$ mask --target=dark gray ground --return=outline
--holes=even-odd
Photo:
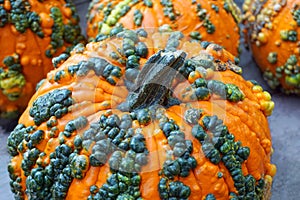
[[[272,161],[277,165],[277,174],[275,177],[272,192],[273,193],[272,200],[300,200],[300,140],[300,97],[286,96],[278,92],[273,92],[267,87],[262,79],[260,72],[254,62],[249,52],[243,49],[241,57],[241,62],[240,64],[243,68],[245,79],[255,79],[267,90],[272,94],[273,101],[275,102],[275,108],[272,116],[269,117],[270,126],[273,139],[273,147],[275,151]],[[0,200],[8,200],[13,199],[12,193],[10,191],[8,174],[6,168],[8,161],[8,155],[6,152],[6,140],[8,136],[8,131],[5,131],[1,126],[11,128],[17,123],[13,121],[1,120],[0,122]],[[88,0],[75,0],[81,19],[81,25],[85,32],[85,17],[88,5]]]

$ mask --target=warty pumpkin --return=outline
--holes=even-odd
[[[240,10],[232,0],[189,0],[187,1],[181,0],[116,0],[112,1],[108,0],[93,0],[90,4],[87,22],[87,35],[91,40],[97,36],[102,38],[108,35],[113,35],[115,29],[121,28],[134,29],[140,28],[155,29],[165,24],[169,24],[173,30],[178,30],[194,39],[213,42],[223,46],[223,47],[237,57],[239,50],[239,38],[240,38],[238,22],[240,21]]]
[[[50,72],[30,101],[18,124],[8,138],[7,145],[11,158],[8,167],[10,178],[10,185],[16,199],[92,199],[96,200],[116,199],[120,200],[135,199],[193,199],[269,199],[271,184],[276,171],[275,165],[271,164],[272,144],[267,118],[272,112],[274,105],[269,94],[253,81],[245,81],[240,74],[242,70],[236,65],[234,57],[220,46],[207,42],[190,41],[180,32],[163,31],[154,33],[140,29],[120,31],[115,37],[99,42],[91,42],[85,46],[79,45],[74,48],[70,57],[56,69]]]
[[[79,25],[79,19],[72,1],[68,0],[49,0],[45,1],[33,0],[0,0],[0,45],[1,49],[0,54],[0,117],[14,117],[19,111],[23,112],[35,90],[36,85],[53,67],[51,61],[53,56],[57,56],[64,52],[68,53],[73,45],[84,40]]]
[[[264,78],[270,87],[274,89],[278,88],[288,94],[300,94],[300,74],[299,59],[300,51],[298,35],[300,31],[300,1],[296,0],[279,1],[281,0],[269,1],[248,0],[244,2],[243,9],[243,22],[245,25],[245,36],[254,58],[263,73]]]

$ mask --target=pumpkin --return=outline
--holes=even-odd
[[[108,35],[113,35],[116,29],[124,28],[131,29],[145,28],[149,29],[151,28],[155,29],[165,24],[169,24],[173,30],[178,30],[196,40],[210,41],[223,46],[227,50],[236,56],[238,55],[239,39],[240,37],[238,23],[240,20],[240,10],[232,0],[216,0],[212,1],[202,0],[183,1],[179,0],[146,0],[142,1],[136,0],[116,0],[112,1],[108,0],[95,0],[91,1],[87,17],[87,35],[90,39],[94,39],[98,34],[98,38],[103,38]]]
[[[64,52],[67,53],[70,51],[71,47],[84,39],[81,34],[81,30],[79,26],[79,19],[75,7],[71,1],[67,0],[44,1],[32,0],[2,0],[0,3],[0,45],[1,49],[0,56],[0,117],[14,117],[20,111],[24,111],[31,96],[35,91],[36,84],[53,68],[51,61],[53,56],[57,56]]]
[[[278,88],[285,93],[290,94],[300,94],[300,77],[299,58],[300,52],[298,34],[300,31],[300,20],[299,16],[300,10],[300,1],[259,1],[251,0],[245,2],[243,6],[244,13],[243,16],[243,21],[245,25],[245,36],[247,39],[254,58],[261,70],[264,78],[270,87],[274,89]]]
[[[27,108],[20,118],[18,124],[8,137],[7,145],[11,158],[8,167],[10,178],[10,185],[16,199],[119,199],[192,199],[269,199],[273,177],[276,172],[276,166],[270,162],[272,151],[271,137],[267,118],[272,112],[274,106],[270,94],[255,82],[244,80],[240,74],[242,69],[235,62],[235,57],[218,45],[212,43],[189,40],[179,31],[148,32],[143,29],[121,31],[115,37],[99,42],[91,42],[85,46],[79,45],[74,48],[69,58],[56,69],[50,72],[31,99]]]

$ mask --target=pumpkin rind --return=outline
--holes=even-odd
[[[119,33],[117,37],[75,48],[70,57],[49,74],[30,101],[17,126],[10,134],[7,145],[12,158],[8,166],[11,188],[16,198],[34,197],[44,199],[178,199],[236,199],[241,198],[268,199],[273,177],[276,172],[276,166],[270,163],[272,151],[271,135],[266,117],[271,114],[274,105],[268,93],[263,91],[261,87],[243,79],[232,55],[219,46],[205,42],[188,41],[185,37],[180,37],[177,46],[167,41],[182,34],[178,32],[153,32],[125,30]],[[136,49],[142,42],[148,52],[139,57]],[[162,74],[171,74],[166,80],[165,87],[161,87]],[[126,54],[125,50],[131,49],[134,54]],[[172,70],[180,72],[173,75]],[[151,91],[154,95],[146,95]],[[155,95],[158,90],[161,95]],[[131,44],[129,49],[126,44]]]
[[[300,1],[266,1],[262,2],[254,0],[244,2],[243,9],[243,22],[245,25],[245,37],[248,38],[248,44],[250,47],[254,58],[263,73],[263,77],[272,89],[280,88],[284,93],[291,94],[300,94],[299,54],[298,38],[299,28],[299,11]]]
[[[72,47],[79,42],[83,42],[84,38],[81,34],[81,30],[79,26],[79,19],[75,7],[71,1],[40,1],[36,0],[32,1],[8,0],[0,1],[0,11],[1,15],[0,32],[1,51],[0,56],[0,117],[8,117],[18,113],[18,111],[24,111],[31,96],[35,91],[35,86],[53,67],[51,62],[52,56],[57,56],[64,52],[68,53]]]
[[[179,1],[175,0],[133,0],[117,0],[113,1],[103,0],[95,0],[90,3],[88,15],[87,36],[91,39],[96,38],[99,33],[103,38],[106,35],[113,35],[115,30],[120,28],[133,29],[144,28],[151,29],[155,29],[165,24],[169,24],[173,30],[178,30],[196,40],[210,41],[223,46],[227,50],[236,56],[239,54],[239,30],[238,23],[240,20],[240,11],[233,1],[229,0],[208,1],[198,0]]]

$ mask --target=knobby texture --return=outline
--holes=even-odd
[[[254,82],[245,81],[240,74],[242,70],[235,64],[235,57],[217,45],[206,42],[189,41],[179,32],[165,32],[149,33],[141,29],[136,31],[128,30],[118,33],[115,38],[76,47],[69,58],[56,69],[50,72],[30,101],[17,126],[11,133],[8,139],[8,150],[12,157],[8,166],[11,182],[11,186],[16,198],[45,199],[204,199],[237,199],[241,198],[262,199],[269,199],[272,180],[277,168],[270,162],[272,151],[272,144],[267,118],[272,112],[274,105],[269,94]],[[172,83],[159,84],[159,73],[172,74],[171,78],[165,78]],[[141,107],[139,101],[152,104]],[[176,44],[173,38],[179,38]]]
[[[36,85],[53,67],[51,60],[53,56],[57,56],[64,52],[68,54],[71,48],[76,44],[84,41],[79,25],[79,18],[76,12],[75,7],[71,1],[67,0],[45,1],[31,0],[33,1],[11,0],[4,0],[0,2],[0,42],[1,46],[0,59],[0,117],[15,117],[26,108],[28,102],[35,90]]]
[[[121,28],[134,29],[140,28],[151,29],[156,29],[165,24],[170,25],[173,30],[178,30],[196,40],[210,41],[223,46],[227,50],[236,56],[238,55],[239,37],[240,39],[238,23],[240,20],[240,11],[239,9],[232,0],[219,0],[215,1],[193,0],[184,1],[172,0],[117,0],[113,1],[105,0],[95,0],[90,3],[88,15],[87,35],[90,39],[95,38],[98,34],[105,35],[112,35],[115,29]]]
[[[298,34],[300,30],[300,14],[300,1],[282,1],[278,0],[274,1],[261,1],[251,0],[245,2],[243,6],[243,22],[246,26],[244,31],[255,60],[261,69],[263,73],[264,78],[272,89],[279,88],[284,92],[288,94],[300,94],[300,75],[299,58],[300,52]]]

